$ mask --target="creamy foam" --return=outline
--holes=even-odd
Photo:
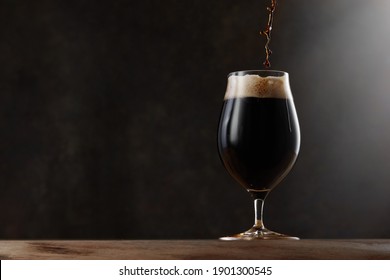
[[[261,77],[257,75],[249,75],[239,76],[231,75],[228,79],[228,83],[226,92],[224,100],[229,99],[243,97],[270,98],[288,99],[292,99],[292,96],[289,84],[288,74],[283,75],[285,76],[277,77],[270,76],[266,77]]]

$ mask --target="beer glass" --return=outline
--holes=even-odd
[[[218,148],[220,157],[226,169],[233,178],[250,193],[254,200],[255,214],[255,222],[252,228],[242,233],[220,238],[224,240],[290,239],[299,239],[297,238],[274,232],[265,227],[263,221],[263,208],[265,199],[273,188],[277,186],[290,171],[296,160],[300,145],[300,130],[289,82],[288,72],[265,70],[253,70],[229,73],[225,96],[218,129]]]

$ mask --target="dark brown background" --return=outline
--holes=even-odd
[[[252,203],[249,195],[230,178],[219,161],[216,146],[216,131],[228,71],[262,68],[264,40],[257,35],[266,22],[265,1],[190,0],[142,1],[22,1],[0,0],[0,238],[213,238],[248,228],[252,221]],[[390,39],[388,34],[390,7],[388,1],[337,0],[325,1],[298,0],[294,1],[280,0],[275,20],[272,48],[272,68],[288,71],[301,125],[302,143],[299,160],[287,179],[270,194],[266,207],[266,222],[270,228],[305,238],[390,238],[390,124]]]

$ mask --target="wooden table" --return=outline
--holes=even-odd
[[[266,259],[270,260],[287,259],[390,259],[390,240],[381,240],[364,239],[360,240],[310,240],[288,241],[230,241],[208,240],[115,240],[98,241],[94,240],[62,241],[51,240],[33,241],[0,241],[0,259],[4,260],[11,259],[73,259],[80,260],[85,259],[94,260],[98,259],[107,260],[114,259],[118,260],[125,259],[133,260],[138,259],[146,260],[151,259],[163,260],[190,259]]]

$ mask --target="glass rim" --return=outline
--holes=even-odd
[[[238,71],[229,72],[228,77],[233,76],[243,76],[249,74],[270,74],[267,76],[275,76],[277,77],[288,76],[288,72],[283,71],[279,70],[242,70]],[[262,76],[266,76],[268,75],[264,75]],[[263,75],[258,75],[261,76]]]

